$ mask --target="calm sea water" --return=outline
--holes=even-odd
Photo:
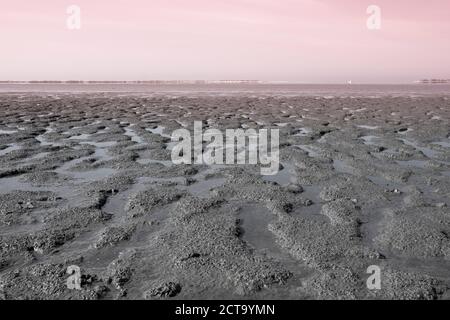
[[[430,96],[428,95],[450,96],[450,84],[434,85],[413,84],[409,85],[330,85],[308,84],[163,84],[159,85],[149,84],[0,84],[0,93],[33,93],[37,94],[42,93],[100,93],[104,92],[121,93],[127,93],[151,95],[245,95],[319,96],[324,97],[344,96],[359,97],[402,96]]]

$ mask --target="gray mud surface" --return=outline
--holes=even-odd
[[[0,299],[254,299],[450,299],[450,100],[446,97],[322,98],[317,97],[233,96],[152,96],[101,94],[12,95],[0,95]],[[177,128],[192,128],[194,121],[203,121],[203,128],[280,128],[280,157],[282,169],[276,176],[262,177],[258,166],[240,166],[172,165],[170,133]],[[71,290],[66,287],[67,266],[78,265],[82,271],[82,290]],[[366,288],[367,268],[372,265],[381,267],[381,290],[370,291]]]

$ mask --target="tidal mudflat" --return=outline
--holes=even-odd
[[[343,97],[333,98],[259,95],[149,96],[120,94],[2,94],[0,98],[0,299],[243,299],[450,299],[450,101],[446,96],[361,98]],[[257,165],[174,165],[171,161],[171,131],[181,128],[192,129],[193,121],[203,121],[203,128],[279,128],[281,169],[276,176],[262,176]],[[366,285],[367,269],[371,264],[381,268],[381,290],[369,290]],[[66,285],[68,266],[81,267],[81,290],[71,290]]]

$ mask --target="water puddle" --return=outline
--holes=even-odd
[[[109,197],[108,198],[105,204],[102,208],[103,211],[109,214],[113,214],[113,221],[117,223],[121,221],[125,216],[125,205],[129,198],[132,193],[136,193],[145,189],[143,184],[137,183],[132,185],[132,187],[124,191],[118,193]]]
[[[213,178],[197,182],[189,186],[188,186],[187,190],[192,194],[197,197],[202,198],[207,198],[211,195],[209,193],[211,189],[216,188],[222,186],[226,182],[226,178]]]
[[[294,147],[296,147],[302,150],[307,152],[309,157],[311,157],[315,158],[320,157],[320,154],[318,152],[319,149],[314,147],[315,146],[307,145],[294,145]]]
[[[375,130],[379,128],[378,126],[361,125],[360,125],[357,125],[358,128],[370,130]]]
[[[368,176],[367,178],[373,183],[380,187],[389,189],[393,189],[402,190],[400,189],[404,186],[402,184],[398,183],[388,180],[381,176]]]
[[[41,135],[37,136],[34,138],[43,146],[59,146],[60,144],[49,142]]]
[[[99,161],[107,161],[113,158],[106,154],[106,150],[101,148],[97,148],[93,155],[85,157],[78,158],[67,162],[59,168],[55,170],[56,173],[67,175],[79,180],[84,180],[91,181],[100,180],[108,177],[118,172],[117,170],[109,168],[96,168],[91,170],[81,171],[72,171],[71,168],[91,158],[95,158]]]
[[[0,181],[1,185],[0,192],[2,194],[10,193],[11,192],[20,190],[21,191],[43,191],[41,187],[33,187],[30,183],[22,182],[19,180],[19,176],[13,176],[15,177],[11,177],[1,178]]]
[[[350,174],[354,175],[355,173],[355,169],[343,161],[342,160],[334,159],[333,162],[333,167],[335,171],[342,173]]]
[[[126,219],[125,205],[129,200],[132,195],[155,187],[151,184],[160,181],[170,181],[175,179],[167,179],[161,178],[161,179],[149,177],[141,177],[136,179],[135,183],[133,184],[127,189],[111,196],[109,196],[105,204],[102,209],[105,212],[112,215],[111,223],[119,223]],[[167,215],[168,210],[153,209],[157,211],[151,213],[152,219],[157,218],[162,221]]]
[[[6,134],[8,135],[13,134],[19,132],[16,130],[6,130],[0,129],[0,134]]]
[[[397,139],[399,140],[403,142],[403,143],[416,149],[417,150],[421,151],[423,154],[429,158],[431,158],[435,157],[437,153],[436,151],[426,147],[422,147],[420,146],[415,142],[405,139]]]
[[[309,219],[320,222],[328,222],[329,218],[321,214],[321,210],[322,208],[323,202],[320,198],[321,187],[315,185],[303,186],[304,191],[302,192],[301,196],[312,201],[312,205],[304,206],[297,208],[291,213],[293,217],[297,216]]]
[[[297,287],[301,286],[302,280],[310,271],[300,262],[292,257],[277,244],[275,235],[268,229],[268,226],[276,217],[269,212],[266,208],[256,204],[249,203],[241,205],[238,212],[238,216],[240,220],[241,239],[257,252],[268,256],[282,263],[293,275],[289,282],[293,286]]]
[[[13,151],[21,149],[21,147],[16,144],[9,144],[7,148],[0,150],[0,156],[6,155],[7,154]]]
[[[50,152],[41,152],[29,158],[29,160],[36,160],[44,158],[50,154]]]
[[[72,136],[68,139],[71,140],[86,140],[92,135],[90,134],[81,134],[79,135]]]
[[[54,170],[56,172],[60,174],[65,174],[69,173],[70,174],[69,170],[74,166],[80,163],[85,160],[89,159],[89,157],[84,157],[80,158],[77,158],[66,162],[60,167]]]
[[[275,237],[272,232],[269,231],[268,226],[271,221],[276,217],[269,212],[266,208],[256,204],[245,204],[240,206],[238,214],[240,221],[241,239],[244,241],[256,250],[267,254],[274,257],[284,255],[275,241]]]
[[[151,129],[153,128],[146,128],[145,130],[150,132],[154,134],[157,134],[163,137],[167,138],[171,138],[171,136],[163,133],[163,132],[165,129],[165,127],[161,126],[156,126],[158,127]]]
[[[167,167],[173,166],[173,162],[168,160],[156,160],[145,158],[140,158],[136,160],[136,162],[143,165],[154,164],[161,164]]]
[[[43,146],[61,146],[61,144],[59,143],[50,142],[46,140],[44,136],[49,133],[55,132],[54,131],[54,129],[50,127],[47,127],[45,132],[44,133],[37,136],[34,138]]]
[[[433,142],[432,144],[441,146],[446,148],[450,148],[450,142],[442,141],[440,142]]]
[[[103,148],[96,148],[96,149],[93,155],[91,156],[97,159],[97,161],[108,161],[112,159],[113,159],[113,157],[108,155],[107,152],[107,150]]]
[[[111,147],[117,144],[117,142],[115,141],[101,142],[83,141],[84,142],[80,142],[80,144],[85,144],[94,146],[98,148],[106,148]]]
[[[366,145],[376,145],[378,144],[374,141],[380,139],[380,137],[371,135],[367,135],[369,136],[363,136],[358,139],[362,139]]]
[[[306,137],[313,131],[309,128],[300,128],[294,135],[295,136]]]
[[[396,161],[399,165],[409,167],[413,167],[425,169],[427,168],[428,161],[424,160],[408,160],[406,161]]]
[[[281,186],[286,186],[292,183],[296,183],[296,177],[295,168],[292,164],[284,163],[282,164],[284,168],[280,170],[274,175],[269,175],[263,176],[263,180],[271,182],[274,182]]]
[[[321,202],[320,196],[319,196],[322,189],[320,186],[316,185],[304,185],[302,186],[304,190],[302,193],[302,196],[304,196],[309,199],[313,200],[316,203]]]
[[[141,144],[143,143],[143,139],[136,134],[132,129],[128,128],[124,128],[125,130],[124,136],[125,135],[131,137],[131,140],[136,143]]]
[[[70,175],[76,179],[92,181],[101,180],[106,178],[118,172],[117,171],[117,170],[109,168],[98,168],[93,170],[78,172],[68,172],[65,174]]]

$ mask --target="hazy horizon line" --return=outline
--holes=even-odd
[[[429,79],[412,80],[409,82],[357,82],[351,80],[339,82],[318,82],[296,81],[272,80],[233,79],[205,80],[198,79],[194,80],[184,80],[180,79],[164,80],[156,80],[158,79],[150,80],[0,80],[0,84],[292,84],[315,85],[391,85],[414,84],[450,84],[450,78],[448,79],[429,78]]]

